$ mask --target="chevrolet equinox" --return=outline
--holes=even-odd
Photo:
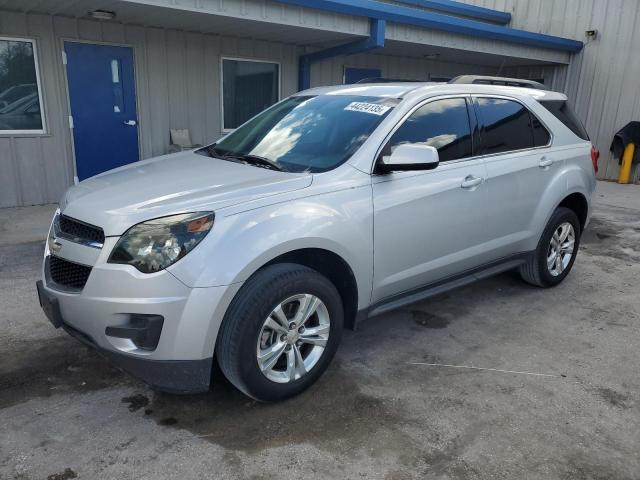
[[[454,83],[438,84],[397,82],[324,87],[300,92],[275,104],[213,144],[199,149],[145,160],[92,177],[67,190],[51,223],[38,290],[41,305],[50,322],[111,358],[113,362],[160,390],[183,393],[208,390],[214,358],[227,379],[245,394],[261,401],[279,401],[302,391],[316,381],[337,351],[343,328],[351,328],[364,319],[500,272],[517,268],[525,281],[539,287],[553,287],[565,279],[575,261],[582,232],[589,221],[598,155],[563,94],[535,88]]]

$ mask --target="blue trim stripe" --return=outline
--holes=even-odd
[[[577,52],[583,48],[583,43],[575,40],[521,30],[430,12],[369,0],[276,0],[281,3],[334,12],[348,15],[361,16],[431,29],[477,37],[569,52]]]
[[[467,4],[451,0],[395,0],[399,3],[427,8],[455,15],[460,15],[479,20],[484,21],[494,22],[502,25],[506,25],[510,23],[512,17],[510,13]]]
[[[373,49],[384,47],[385,33],[385,20],[370,19],[370,36],[360,40],[300,56],[299,61],[299,90],[304,90],[310,88],[310,64],[326,59],[335,57],[367,52]]]

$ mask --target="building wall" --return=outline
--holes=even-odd
[[[0,34],[36,38],[47,131],[46,135],[28,135],[8,136],[0,134],[0,207],[57,202],[67,187],[73,183],[74,169],[72,143],[68,120],[69,112],[65,73],[61,54],[63,39],[126,44],[134,46],[141,158],[165,154],[169,146],[169,128],[189,128],[194,142],[207,143],[221,136],[220,96],[220,56],[263,59],[281,62],[281,94],[284,98],[297,90],[297,54],[295,45],[161,29],[136,27],[51,16],[16,14],[2,11],[0,18]]]
[[[279,61],[281,65],[281,96],[287,96],[297,90],[297,59],[301,50],[293,44],[259,41],[243,38],[185,32],[180,30],[126,26],[113,22],[104,23],[54,16],[3,12],[0,16],[0,34],[36,38],[47,128],[47,135],[0,135],[0,207],[54,202],[73,181],[73,149],[68,123],[69,110],[64,68],[61,57],[63,39],[71,39],[132,45],[135,52],[140,131],[140,146],[142,159],[167,152],[170,128],[189,128],[194,142],[205,143],[221,136],[219,56],[229,56]],[[572,57],[569,65],[505,68],[502,74],[542,79],[554,89],[564,91],[569,95],[593,140],[602,152],[600,178],[616,178],[619,167],[608,151],[614,132],[632,120],[640,120],[640,89],[636,87],[640,71],[639,33],[633,27],[640,22],[640,1],[631,0],[463,0],[469,3],[512,12],[512,27],[584,40],[584,30],[596,28],[599,32],[597,39],[588,42],[582,52]],[[312,66],[312,85],[341,84],[344,65],[381,68],[383,76],[428,79],[430,75],[451,76],[464,73],[495,74],[495,67],[387,55],[382,51],[326,61]],[[640,172],[635,172],[636,181],[640,181]]]
[[[134,49],[137,87],[138,112],[141,158],[166,154],[169,143],[169,129],[189,127],[193,142],[203,144],[213,141],[222,135],[220,107],[220,57],[225,56],[277,61],[281,66],[281,94],[283,98],[297,91],[299,48],[294,45],[243,38],[193,33],[176,30],[123,25],[113,22],[105,23],[54,16],[3,12],[0,16],[0,34],[36,38],[47,131],[47,135],[0,136],[0,207],[57,202],[67,187],[73,183],[74,169],[72,140],[68,120],[69,111],[65,72],[61,53],[64,39],[132,45]],[[489,73],[485,67],[394,56],[369,54],[338,58],[315,65],[312,70],[312,85],[341,84],[344,65],[378,67],[388,76],[409,77],[428,80],[428,74],[452,76],[463,72]]]
[[[494,68],[481,65],[477,65],[429,60],[420,58],[395,56],[376,53],[370,53],[343,57],[339,57],[313,64],[311,70],[311,86],[333,85],[343,83],[344,67],[373,68],[380,68],[383,77],[428,81],[433,77],[453,77],[463,74],[483,74],[487,75],[495,73]]]
[[[616,179],[619,172],[618,161],[613,159],[609,149],[614,134],[631,120],[640,121],[640,90],[638,86],[640,75],[640,21],[640,0],[461,0],[468,3],[509,12],[513,15],[511,27],[572,38],[586,42],[585,48],[571,59],[570,67],[558,67],[558,75],[564,76],[564,81],[553,86],[567,93],[592,139],[601,152],[599,178]],[[530,70],[526,68],[511,69],[510,74],[525,76],[529,75]],[[598,29],[598,37],[593,40],[586,40],[585,30]],[[640,183],[640,168],[636,168],[635,181]]]

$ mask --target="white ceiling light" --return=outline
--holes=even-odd
[[[99,20],[111,20],[116,16],[115,12],[104,10],[95,10],[90,12],[89,11],[89,16],[94,19]]]

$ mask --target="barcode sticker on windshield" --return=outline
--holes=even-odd
[[[349,111],[355,111],[360,112],[367,113],[380,116],[387,112],[391,108],[384,105],[362,102],[353,102],[346,106],[344,110]]]

